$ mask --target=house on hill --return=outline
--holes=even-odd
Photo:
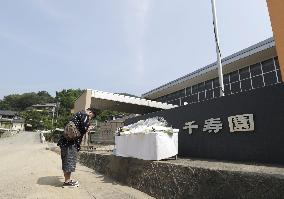
[[[23,119],[19,117],[19,113],[15,111],[5,110],[0,110],[0,130],[7,131],[23,131],[24,129],[25,123],[24,119]]]

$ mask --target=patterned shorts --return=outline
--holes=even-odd
[[[78,153],[77,149],[74,145],[71,145],[67,146],[62,146],[61,149],[62,168],[62,170],[65,172],[75,172],[76,165],[77,159],[77,153]]]

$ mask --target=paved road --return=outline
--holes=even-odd
[[[151,198],[151,197],[139,191],[129,187],[120,185],[108,178],[95,172],[88,168],[78,164],[74,177],[79,180],[81,185],[79,188],[67,189],[61,187],[63,181],[60,156],[52,151],[46,150],[46,145],[39,142],[39,134],[34,132],[24,132],[15,136],[7,138],[0,139],[0,199],[20,199],[24,198],[31,199],[73,199],[91,199],[98,198],[107,199],[120,199]]]

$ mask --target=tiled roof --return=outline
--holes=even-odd
[[[0,115],[13,116],[18,115],[18,112],[14,111],[6,110],[0,110]]]

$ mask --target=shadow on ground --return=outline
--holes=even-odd
[[[42,185],[47,185],[57,187],[61,187],[63,183],[63,177],[59,176],[47,176],[45,177],[40,177],[37,182],[37,184]]]

